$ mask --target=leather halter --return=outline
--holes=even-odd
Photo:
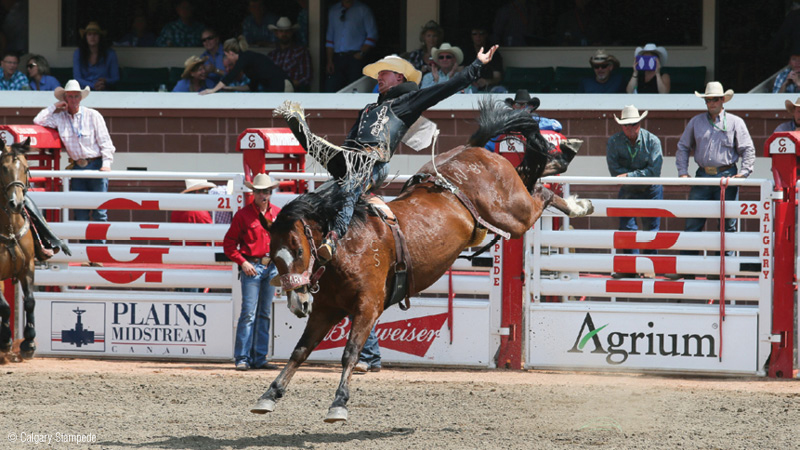
[[[317,257],[317,247],[313,238],[312,232],[310,227],[304,219],[300,219],[303,225],[305,235],[309,243],[311,255],[306,269],[302,274],[294,273],[289,273],[280,275],[281,288],[286,292],[294,290],[305,286],[309,286],[309,291],[313,294],[319,291],[319,286],[318,281],[325,270],[325,266],[321,266],[312,274],[313,267]]]

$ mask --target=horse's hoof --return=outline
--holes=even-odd
[[[30,350],[28,351],[22,351],[21,350],[20,355],[23,360],[28,360],[33,359],[35,352],[35,350]]]
[[[347,421],[348,417],[348,412],[347,408],[343,407],[331,407],[328,412],[323,422],[331,423],[342,422]]]
[[[20,351],[19,353],[22,359],[28,360],[33,358],[36,350],[37,349],[35,343],[23,341],[20,345]]]
[[[267,399],[262,399],[264,398],[258,400],[256,404],[250,410],[251,413],[258,414],[265,414],[274,411],[276,404],[275,400]]]

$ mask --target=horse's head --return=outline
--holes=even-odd
[[[311,312],[313,300],[313,295],[319,288],[317,281],[325,269],[321,268],[314,273],[314,264],[316,260],[316,246],[310,226],[302,218],[288,223],[283,222],[275,224],[268,221],[262,225],[270,232],[270,254],[279,274],[271,281],[272,285],[281,287],[287,296],[287,307],[298,317],[303,318]]]
[[[7,207],[12,213],[21,214],[24,203],[24,197],[28,187],[28,164],[24,154],[29,150],[30,137],[25,142],[13,144],[8,148],[2,140],[0,140],[0,183]]]

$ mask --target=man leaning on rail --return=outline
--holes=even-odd
[[[755,159],[754,145],[744,120],[726,111],[723,105],[732,99],[734,93],[732,89],[724,90],[721,83],[714,81],[707,83],[704,93],[695,92],[696,96],[704,99],[708,112],[697,115],[690,120],[678,143],[676,162],[679,177],[688,178],[688,162],[690,153],[694,151],[694,159],[698,166],[695,177],[700,178],[721,178],[725,177],[746,178],[752,173]],[[720,200],[721,186],[692,186],[689,195],[689,200]],[[685,222],[685,231],[702,231],[706,222],[706,218],[687,218]],[[738,200],[738,185],[725,188],[725,200]],[[725,219],[725,232],[736,232],[736,219]],[[668,274],[667,278],[675,280],[681,278],[694,279],[696,275],[688,274]],[[698,251],[681,251],[682,255],[697,255]],[[709,275],[707,279],[719,279],[719,275]],[[741,159],[741,169],[735,164]],[[730,256],[730,252],[725,253]]]

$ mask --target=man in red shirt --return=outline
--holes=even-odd
[[[273,222],[281,209],[270,203],[272,191],[279,184],[265,174],[257,174],[251,183],[245,180],[245,185],[253,191],[254,200],[235,214],[223,241],[224,253],[234,262],[240,266],[240,274],[242,293],[242,306],[236,332],[234,355],[236,370],[263,369],[277,369],[277,366],[267,363],[267,355],[269,348],[270,314],[275,288],[269,284],[271,279],[277,275],[277,269],[270,261],[269,251],[270,237],[261,224],[259,215]]]

